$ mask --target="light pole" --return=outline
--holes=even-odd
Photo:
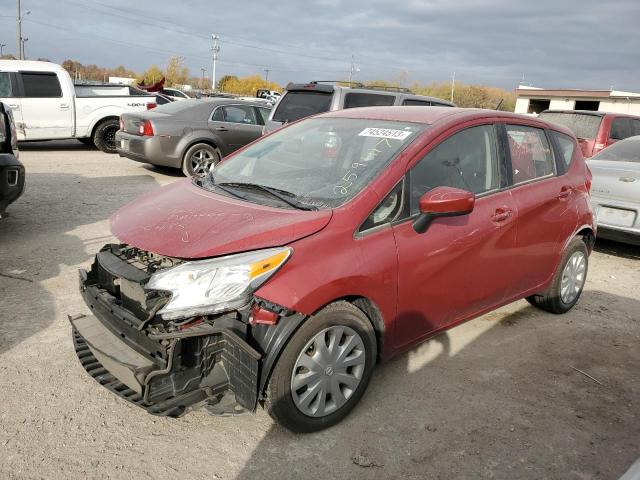
[[[3,56],[3,48],[8,45],[7,44],[1,43],[0,43],[0,57]]]
[[[271,69],[266,68],[264,71],[265,71],[265,83],[268,83],[268,80],[269,74],[271,70]]]
[[[218,58],[218,54],[220,51],[220,46],[218,42],[220,38],[218,34],[212,34],[212,41],[213,43],[211,48],[213,57],[212,81],[212,91],[216,91],[216,63]]]
[[[21,59],[26,60],[25,48],[25,44],[29,39],[25,37],[25,38],[22,39],[22,46],[21,51],[22,49],[21,55]]]
[[[352,80],[353,77],[355,73],[360,72],[360,68],[355,64],[354,59],[354,55],[352,55],[351,58],[351,65],[349,79],[349,84],[351,84]]]
[[[17,44],[16,48],[19,61],[22,59],[22,41],[21,24],[22,20],[21,13],[21,1],[17,0]]]
[[[205,73],[206,69],[205,67],[201,67],[200,69],[202,73],[202,78],[200,83],[200,87],[201,89],[205,88]]]

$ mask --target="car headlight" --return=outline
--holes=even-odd
[[[277,271],[285,263],[292,253],[291,248],[273,248],[212,259],[187,262],[180,265],[152,275],[145,289],[167,291],[171,293],[170,301],[158,312],[164,320],[168,320],[215,313],[241,307],[249,302],[253,292]]]

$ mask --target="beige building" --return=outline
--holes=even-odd
[[[544,110],[586,110],[640,115],[640,93],[625,92],[612,90],[587,90],[565,89],[544,89],[520,85],[515,91],[516,95],[515,113],[536,114]]]

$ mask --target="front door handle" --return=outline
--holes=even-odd
[[[14,110],[19,110],[20,107],[19,104],[8,104],[11,109]]]
[[[492,222],[497,223],[504,222],[511,218],[513,214],[512,210],[506,207],[501,207],[496,209],[494,213],[491,217]]]
[[[59,109],[65,111],[63,110],[68,110],[69,108],[69,104],[60,104],[59,107]]]
[[[570,196],[572,191],[571,187],[567,186],[563,186],[558,196],[558,199],[562,200],[566,199]]]

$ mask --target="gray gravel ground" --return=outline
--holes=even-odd
[[[617,479],[640,454],[640,249],[600,240],[591,261],[587,287],[576,309],[563,317],[543,313],[520,301],[454,329],[379,367],[364,399],[348,419],[334,428],[312,435],[293,435],[274,425],[265,412],[233,418],[217,418],[200,409],[180,419],[155,418],[109,393],[86,374],[75,357],[66,315],[87,311],[77,291],[77,268],[86,265],[102,245],[111,240],[108,215],[143,192],[181,179],[177,171],[160,170],[70,143],[26,145],[20,155],[27,168],[27,190],[0,225],[0,307],[0,478],[165,478],[216,479],[376,478]],[[600,382],[594,381],[571,367],[584,371]]]

